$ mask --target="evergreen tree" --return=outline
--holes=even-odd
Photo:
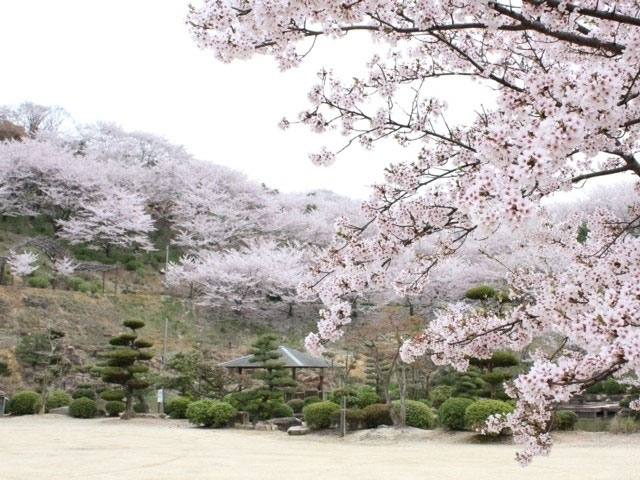
[[[262,386],[255,389],[251,392],[250,398],[245,408],[252,416],[262,419],[270,418],[275,408],[283,403],[285,393],[293,392],[297,383],[291,376],[289,371],[284,367],[285,363],[279,360],[280,356],[278,349],[277,336],[273,334],[266,334],[256,339],[248,353],[254,356],[249,360],[253,363],[258,363],[264,368],[254,374],[254,378],[263,382]]]
[[[145,323],[140,320],[126,320],[122,324],[131,330],[131,333],[124,333],[111,338],[108,343],[113,347],[107,354],[108,359],[107,366],[101,369],[103,382],[121,385],[126,401],[126,409],[122,416],[123,419],[130,419],[133,413],[133,398],[136,393],[149,387],[150,383],[143,375],[149,371],[147,364],[142,363],[151,359],[152,355],[146,350],[153,345],[150,341],[138,337],[137,330],[144,327]]]

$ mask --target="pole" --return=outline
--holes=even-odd
[[[340,425],[340,437],[345,437],[346,435],[346,395],[343,395],[341,399],[341,404]]]
[[[164,373],[166,367],[167,359],[167,349],[168,327],[168,319],[166,316],[165,320],[164,341],[162,360],[162,372]],[[158,390],[157,400],[158,404],[158,413],[163,416],[164,413],[164,407],[165,401],[164,388]]]
[[[169,243],[167,243],[166,248],[165,261],[164,276],[164,280],[163,284],[166,295],[167,289],[167,276],[168,272],[169,252]]]

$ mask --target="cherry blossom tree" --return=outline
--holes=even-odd
[[[246,247],[237,250],[209,251],[202,251],[197,254],[184,257],[177,264],[169,264],[166,281],[172,292],[195,298],[199,304],[209,306],[231,306],[238,314],[244,309],[256,308],[268,301],[284,303],[287,307],[287,316],[292,315],[293,305],[299,300],[295,289],[305,276],[306,268],[305,259],[307,252],[294,244],[280,246],[269,240],[255,240]]]
[[[110,254],[111,247],[116,246],[124,248],[136,247],[149,251],[154,248],[147,235],[154,230],[153,220],[145,210],[143,198],[136,194],[131,193],[123,189],[116,188],[107,196],[85,205],[81,211],[69,220],[60,221],[61,229],[58,236],[67,240],[72,244],[80,244],[85,243],[92,247],[103,249],[106,255]]]
[[[26,277],[38,269],[37,262],[38,258],[37,254],[26,251],[22,253],[18,253],[14,251],[11,251],[8,257],[7,262],[12,273],[21,277],[24,285]]]
[[[66,110],[58,106],[47,106],[38,104],[31,102],[25,102],[14,106],[4,106],[0,107],[0,120],[9,121],[24,128],[27,134],[31,138],[35,138],[43,134],[45,135],[53,133],[55,134],[64,122],[69,116]]]
[[[110,190],[109,183],[105,178],[105,171],[94,161],[76,157],[67,149],[49,141],[26,140],[22,142],[10,142],[0,143],[0,208],[4,216],[45,216],[57,230],[59,220],[67,220],[87,203],[93,201]]]
[[[359,225],[339,220],[335,242],[316,260],[313,277],[302,290],[318,294],[326,305],[316,333],[308,337],[307,347],[319,351],[324,343],[339,338],[351,319],[351,307],[344,297],[393,283],[401,296],[428,289],[434,267],[460,250],[468,239],[482,240],[503,225],[516,231],[531,216],[546,217],[541,201],[557,192],[567,192],[598,176],[631,175],[640,176],[638,157],[640,118],[640,10],[637,1],[545,0],[453,2],[389,1],[330,2],[325,0],[276,2],[260,0],[205,0],[191,10],[186,20],[196,42],[225,62],[258,54],[273,55],[283,70],[298,65],[322,35],[341,40],[366,31],[389,50],[368,60],[366,74],[346,81],[330,69],[322,70],[309,95],[310,105],[294,120],[282,120],[281,127],[300,122],[319,134],[337,127],[347,138],[346,145],[311,153],[313,163],[329,165],[343,149],[355,142],[369,149],[386,140],[419,150],[415,158],[390,164],[363,209],[369,220]],[[405,361],[427,353],[436,361],[466,369],[465,355],[487,359],[495,347],[521,349],[535,336],[550,331],[561,332],[580,353],[562,348],[551,357],[536,356],[529,372],[515,379],[506,391],[519,402],[513,414],[491,420],[487,428],[497,431],[508,425],[523,448],[516,457],[525,466],[535,454],[548,454],[551,444],[547,426],[551,408],[611,374],[630,382],[640,372],[640,299],[637,288],[640,271],[638,188],[629,199],[630,218],[621,218],[608,211],[572,216],[560,224],[549,218],[534,241],[571,261],[565,268],[523,265],[509,277],[517,307],[508,316],[486,315],[455,305],[431,322],[426,331],[405,345],[402,354]],[[454,125],[442,98],[429,94],[442,78],[461,77],[493,90],[492,105],[474,105],[476,120]],[[412,267],[390,276],[390,266],[408,250],[418,250]],[[586,223],[589,232],[583,244],[577,239],[577,231]]]

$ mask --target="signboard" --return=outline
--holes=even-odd
[[[157,403],[163,403],[164,399],[164,396],[163,389],[158,389],[157,394]]]

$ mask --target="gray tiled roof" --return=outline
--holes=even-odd
[[[321,358],[312,356],[291,348],[283,346],[279,346],[280,357],[278,360],[284,362],[286,367],[291,368],[326,368],[330,366],[329,362]],[[229,368],[261,368],[261,362],[249,362],[254,355],[248,355],[218,364],[221,366]]]

